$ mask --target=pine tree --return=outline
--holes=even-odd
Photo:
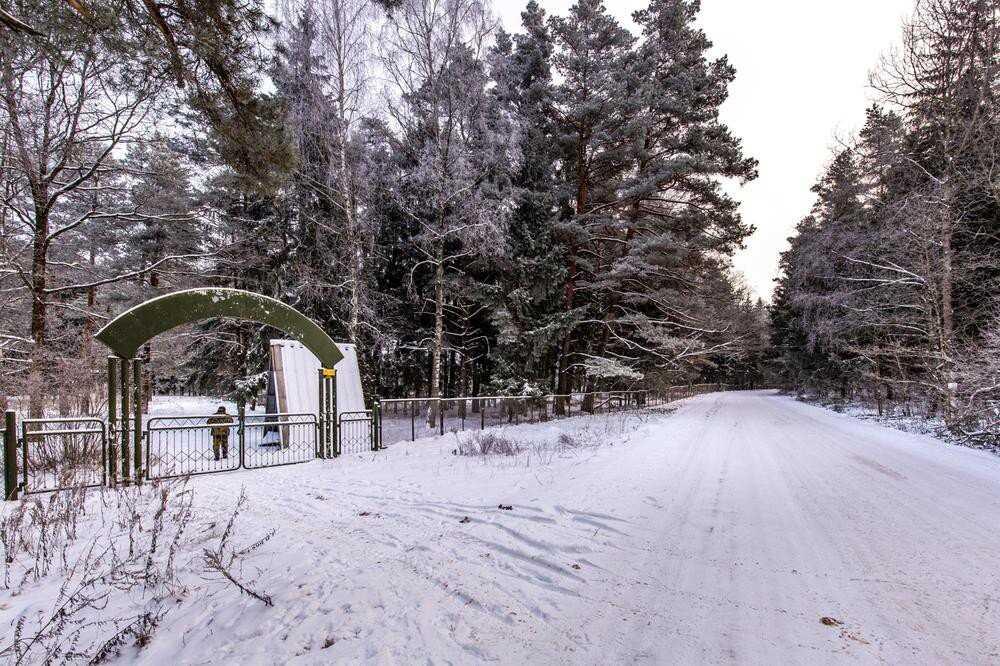
[[[622,173],[616,199],[608,204],[596,235],[602,240],[595,244],[596,268],[588,286],[600,317],[587,336],[593,341],[589,357],[603,362],[602,375],[615,368],[625,377],[638,370],[698,363],[700,352],[719,354],[717,337],[729,335],[726,312],[732,313],[740,298],[728,287],[727,266],[715,258],[731,254],[752,231],[738,216],[738,203],[720,189],[720,178],[754,179],[756,162],[743,155],[741,144],[719,120],[719,107],[725,100],[735,72],[725,59],[711,60],[706,56],[711,44],[695,24],[699,3],[679,0],[654,0],[647,9],[635,14],[644,36],[624,75],[630,94],[623,131],[628,138],[627,170]]]
[[[558,342],[562,304],[560,285],[565,284],[565,249],[556,239],[559,148],[553,116],[555,102],[551,68],[553,45],[544,11],[532,0],[522,14],[523,31],[512,38],[500,32],[491,57],[493,79],[497,82],[493,92],[499,105],[506,109],[519,129],[517,136],[521,158],[512,179],[515,200],[508,227],[508,251],[496,267],[495,274],[501,286],[495,313],[500,334],[494,383],[509,387],[541,384],[552,392],[555,366],[552,352]]]
[[[617,187],[628,165],[629,138],[626,132],[631,116],[633,93],[628,75],[635,38],[617,23],[600,0],[581,0],[569,10],[568,16],[550,18],[550,27],[556,48],[552,63],[560,81],[555,90],[557,128],[562,155],[560,176],[564,185],[560,194],[561,218],[556,228],[558,240],[566,247],[565,282],[563,286],[563,314],[559,327],[562,338],[558,361],[558,393],[564,395],[571,391],[577,359],[574,340],[580,325],[593,316],[588,299],[577,295],[580,285],[604,268],[594,241],[601,228],[614,225],[613,207],[617,204]]]

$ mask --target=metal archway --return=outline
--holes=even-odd
[[[321,457],[327,455],[330,445],[336,442],[336,402],[335,365],[344,357],[331,338],[313,321],[293,308],[273,298],[261,294],[230,288],[202,288],[173,292],[142,303],[121,314],[98,331],[95,337],[115,353],[108,360],[108,422],[111,429],[108,462],[111,481],[117,480],[119,466],[114,458],[119,457],[122,480],[130,480],[130,457],[136,483],[142,481],[142,402],[140,392],[141,361],[134,357],[138,349],[155,336],[182,325],[212,318],[233,318],[262,323],[281,330],[290,337],[299,341],[320,359],[319,385],[318,444],[317,454]]]
[[[235,318],[263,323],[281,330],[307,347],[319,358],[323,367],[332,368],[341,360],[342,355],[330,337],[313,321],[293,308],[273,298],[259,294],[231,288],[204,288],[178,291],[146,301],[122,313],[97,332],[96,338],[106,345],[120,358],[132,359],[139,348],[153,337],[181,325],[211,318]]]

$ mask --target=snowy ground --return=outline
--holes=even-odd
[[[218,538],[242,485],[251,503],[239,518],[242,542],[278,529],[239,572],[274,599],[271,608],[198,571],[196,550],[180,561],[186,588],[138,657],[145,663],[511,663],[983,663],[1000,661],[1000,458],[860,421],[765,392],[711,394],[685,400],[675,412],[638,418],[588,417],[505,429],[505,434],[538,442],[541,449],[510,458],[472,459],[453,455],[455,436],[393,445],[388,451],[278,468],[193,478],[196,548]],[[51,603],[51,583],[26,583],[7,599],[0,589],[0,627]],[[580,446],[547,446],[562,432],[573,433]]]
[[[857,419],[872,421],[890,428],[910,433],[927,435],[952,444],[989,451],[1000,456],[1000,447],[993,438],[980,438],[964,436],[949,429],[947,424],[941,416],[928,417],[923,414],[925,410],[918,407],[912,411],[921,413],[907,413],[900,404],[886,403],[884,413],[879,414],[877,407],[861,403],[844,401],[836,399],[824,399],[815,395],[804,395],[797,398],[805,402],[821,406],[853,417]],[[1000,416],[996,406],[993,406],[994,415]]]

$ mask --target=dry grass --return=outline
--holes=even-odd
[[[189,596],[192,568],[204,578],[218,578],[271,606],[272,598],[242,580],[243,559],[269,541],[274,531],[246,546],[238,547],[237,517],[247,501],[243,492],[220,539],[205,549],[202,532],[194,528],[193,495],[186,478],[87,492],[84,488],[54,493],[7,504],[0,519],[0,543],[4,561],[3,586],[14,603],[25,607],[14,623],[11,634],[0,639],[0,659],[15,664],[82,662],[101,663],[143,649],[166,614]]]

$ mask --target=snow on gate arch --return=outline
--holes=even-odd
[[[262,323],[284,331],[290,337],[300,342],[318,358],[324,368],[333,368],[344,357],[334,341],[313,321],[293,308],[273,298],[247,291],[229,288],[202,288],[178,291],[149,300],[126,311],[104,326],[95,336],[122,359],[134,358],[136,351],[153,337],[181,325],[211,318],[225,317],[236,318]]]

